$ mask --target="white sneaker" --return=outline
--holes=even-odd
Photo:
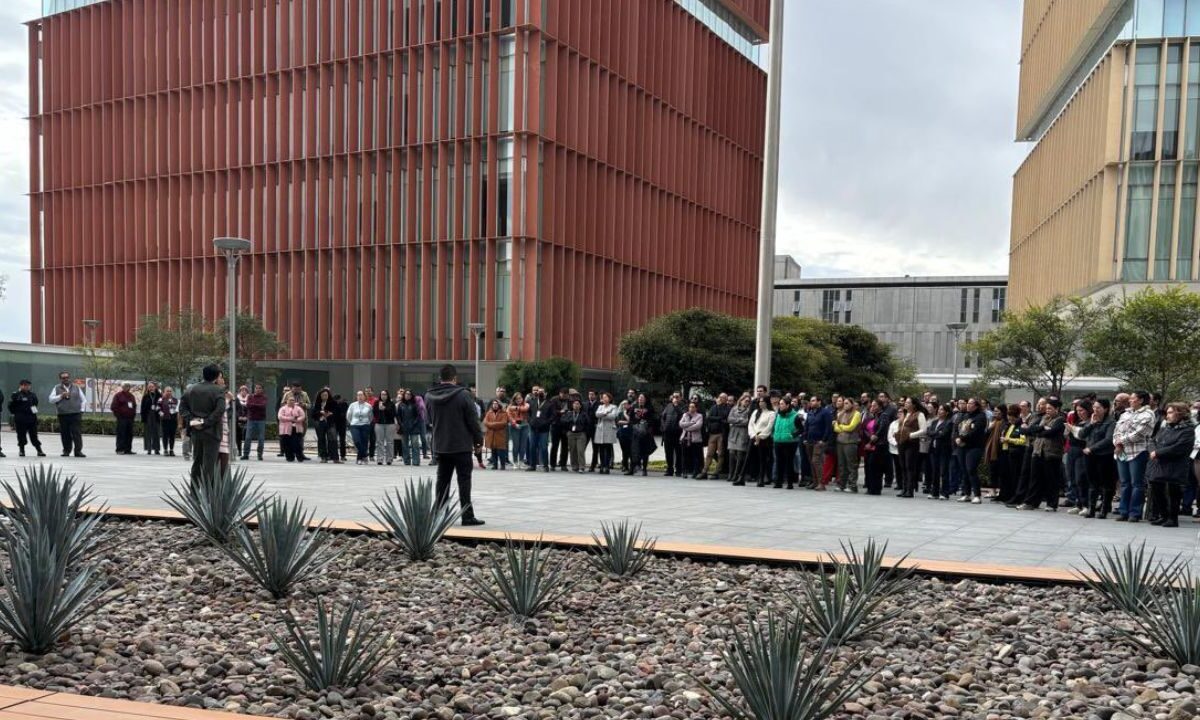
[[[1073,514],[1071,515],[1079,514],[1080,510],[1077,508],[1072,508],[1068,510],[1068,514]]]
[[[971,503],[974,504],[979,505],[977,504],[982,504],[982,501],[980,497],[975,497],[971,499]]]
[[[971,497],[969,496],[961,496],[958,498],[958,502],[962,503],[966,503],[971,502]]]

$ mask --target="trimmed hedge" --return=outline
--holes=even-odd
[[[116,418],[110,415],[85,413],[82,418],[82,434],[87,435],[97,435],[116,436]],[[57,434],[59,430],[58,420],[57,416],[38,416],[38,432],[44,434]],[[266,428],[266,440],[278,440],[278,430],[277,423],[267,423]],[[145,425],[139,421],[134,421],[134,437],[143,437]]]

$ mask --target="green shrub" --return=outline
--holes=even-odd
[[[385,494],[384,503],[373,502],[371,507],[366,508],[369,514],[389,529],[387,539],[395,545],[413,561],[425,561],[432,557],[437,543],[444,537],[445,533],[459,521],[462,514],[452,496],[447,502],[439,506],[437,502],[434,482],[428,479],[407,481],[403,496],[397,488],[394,495]]]
[[[832,654],[826,647],[812,653],[807,649],[805,621],[768,613],[765,625],[753,617],[745,634],[731,626],[729,632],[733,637],[722,652],[722,657],[741,695],[741,701],[711,687],[698,678],[701,685],[717,702],[723,712],[736,720],[823,720],[837,714],[846,702],[857,695],[872,675],[868,672],[857,678],[852,677],[852,668],[848,665],[835,675],[832,670]]]
[[[565,559],[554,560],[540,540],[528,546],[519,544],[508,538],[502,553],[493,548],[489,549],[487,566],[489,578],[473,571],[469,574],[467,586],[469,591],[497,611],[518,618],[534,617],[565,595],[574,584],[569,578],[572,568]]]
[[[78,510],[91,499],[89,487],[75,487],[73,476],[64,479],[54,468],[29,468],[20,478],[16,490],[6,483],[5,488],[14,507],[3,512],[9,522],[0,523],[0,542],[8,560],[0,590],[0,631],[9,634],[24,651],[36,654],[47,653],[61,637],[119,593],[109,594],[107,579],[98,571],[93,555],[105,537],[101,514],[81,516]]]
[[[642,571],[652,558],[656,542],[656,538],[644,539],[641,534],[641,524],[631,526],[629,519],[613,524],[601,523],[602,540],[596,533],[592,533],[593,543],[588,556],[589,563],[599,571],[619,576],[632,576]]]
[[[324,603],[317,599],[317,622],[314,639],[288,610],[283,612],[283,619],[287,629],[287,641],[269,630],[285,663],[295,671],[309,689],[319,691],[333,687],[352,688],[373,677],[381,667],[393,657],[393,639],[390,634],[382,631],[376,617],[362,613],[360,602],[351,602],[339,618],[336,609],[326,610]]]
[[[293,586],[317,573],[341,554],[332,544],[334,537],[326,520],[319,523],[315,529],[310,529],[315,513],[305,513],[302,500],[293,504],[279,498],[274,498],[262,505],[257,515],[257,527],[253,530],[241,524],[234,533],[234,542],[220,547],[229,557],[249,574],[252,579],[278,599],[285,597]]]
[[[910,588],[914,581],[915,568],[882,567],[887,543],[879,547],[872,539],[861,554],[851,542],[842,545],[847,560],[841,561],[832,555],[828,556],[833,572],[828,574],[825,563],[821,563],[820,572],[813,581],[805,584],[797,597],[791,598],[799,614],[808,625],[821,632],[828,643],[837,646],[852,641],[881,629],[899,617],[903,610],[896,609],[881,613],[881,605],[891,597]]]
[[[178,484],[172,483],[171,491],[162,496],[163,501],[182,515],[211,541],[218,545],[227,544],[236,529],[254,516],[266,501],[262,493],[262,483],[254,484],[245,466],[238,466],[235,471],[229,468],[204,475],[197,484],[186,479]]]
[[[1123,629],[1122,633],[1135,644],[1150,653],[1161,652],[1181,666],[1200,664],[1200,578],[1193,578],[1188,570],[1178,578],[1182,586],[1150,594],[1148,598],[1133,615],[1139,633]]]
[[[1135,615],[1142,611],[1143,605],[1165,588],[1175,585],[1187,566],[1180,555],[1168,561],[1157,560],[1153,550],[1147,551],[1144,539],[1136,549],[1131,542],[1121,551],[1108,547],[1103,547],[1095,561],[1083,558],[1089,572],[1075,571],[1087,586],[1101,595],[1116,609]]]

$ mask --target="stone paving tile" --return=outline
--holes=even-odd
[[[725,482],[615,475],[475,471],[474,501],[489,530],[588,535],[602,522],[629,518],[663,540],[811,551],[835,551],[845,538],[861,544],[870,537],[890,541],[889,552],[919,558],[1067,568],[1079,564],[1081,553],[1095,554],[1102,546],[1142,540],[1171,554],[1184,553],[1200,568],[1200,525],[1185,521],[1185,527],[1170,529],[1081,518],[1067,513],[1019,512],[990,502],[982,505],[898,499],[886,488],[883,496],[750,487],[736,488]],[[323,518],[369,521],[365,506],[411,477],[433,477],[434,467],[289,464],[270,453],[264,462],[251,461],[246,465],[268,490],[290,498],[301,498]],[[162,508],[161,494],[187,473],[183,458],[114,456],[111,439],[85,438],[86,459],[46,458],[94,486],[97,496],[115,507]],[[0,477],[12,480],[11,470],[36,458],[0,460]]]

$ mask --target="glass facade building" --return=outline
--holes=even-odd
[[[746,22],[741,19],[720,0],[675,0],[683,7],[728,44],[744,56],[765,69],[765,54],[762,50],[762,38]]]

